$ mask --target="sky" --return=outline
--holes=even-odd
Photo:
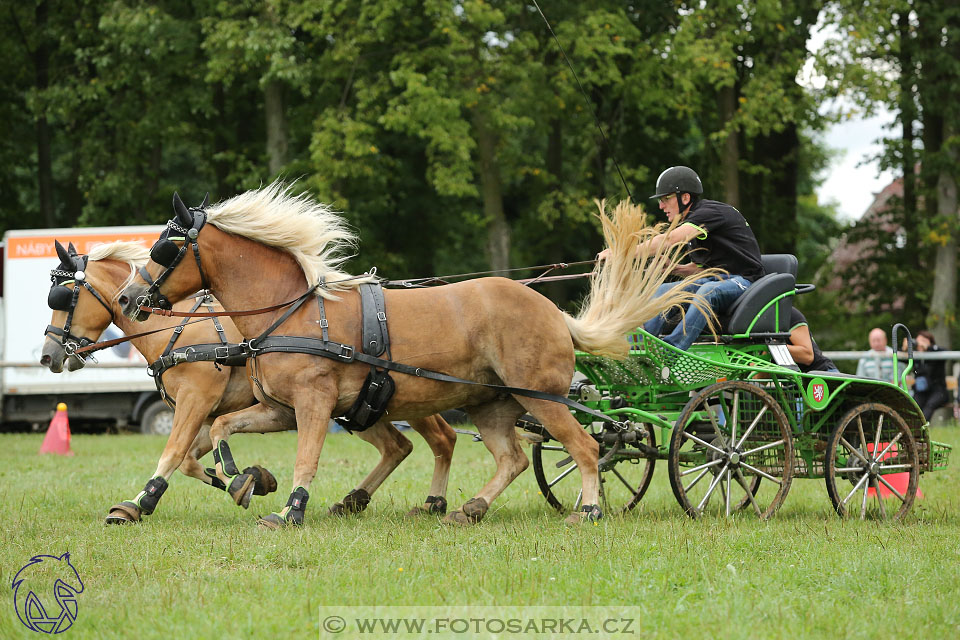
[[[881,147],[879,140],[890,132],[883,127],[894,120],[894,114],[883,110],[873,117],[854,116],[832,126],[826,131],[825,143],[836,154],[822,184],[817,190],[818,201],[824,204],[833,201],[842,220],[859,220],[873,200],[874,194],[880,191],[895,178],[890,171],[881,172],[877,162],[871,158],[879,152]],[[836,29],[831,25],[825,25],[821,22],[812,32],[807,45],[808,50],[813,53],[820,49],[826,39],[838,37]],[[808,60],[798,78],[799,83],[814,88],[823,88],[826,79],[815,71],[813,60]],[[819,110],[822,114],[853,109],[842,100],[824,103]]]
[[[817,191],[818,201],[824,204],[835,200],[840,218],[844,220],[858,220],[873,201],[873,196],[893,180],[895,176],[889,171],[881,171],[876,161],[869,159],[880,151],[879,138],[891,134],[882,127],[893,120],[892,114],[884,113],[873,117],[856,117],[834,125],[827,130],[825,140],[828,147],[838,152],[825,176],[825,180]]]

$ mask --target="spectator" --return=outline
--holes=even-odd
[[[936,360],[916,359],[914,363],[914,383],[913,392],[914,398],[921,409],[925,418],[929,421],[936,409],[949,403],[949,396],[946,385],[945,366],[945,360]],[[915,340],[915,349],[920,352],[933,353],[943,351],[936,345],[934,335],[926,330],[920,330]]]
[[[787,347],[791,355],[801,371],[805,373],[811,371],[839,372],[837,366],[824,355],[810,333],[808,324],[804,315],[794,307],[791,311],[790,323],[791,327]]]
[[[893,358],[893,351],[888,345],[885,331],[879,328],[873,328],[869,334],[870,350],[859,360],[856,373],[857,376],[876,379],[894,383]]]

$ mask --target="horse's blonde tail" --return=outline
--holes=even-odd
[[[607,214],[605,201],[596,202],[609,255],[592,275],[590,291],[577,317],[563,314],[577,350],[619,359],[626,357],[630,348],[625,336],[657,315],[684,304],[694,304],[707,318],[712,332],[715,318],[709,306],[701,296],[683,290],[683,286],[677,286],[663,296],[655,296],[657,289],[686,254],[686,246],[682,244],[652,248],[644,246],[638,251],[638,245],[661,233],[669,233],[676,225],[647,226],[642,208],[627,202],[618,203],[611,216]],[[708,270],[683,278],[684,283],[721,272]]]

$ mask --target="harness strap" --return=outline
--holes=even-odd
[[[324,357],[346,363],[357,361],[381,368],[419,377],[445,382],[480,386],[511,394],[560,403],[604,421],[619,425],[619,422],[601,412],[588,407],[567,397],[524,388],[478,382],[464,379],[440,372],[395,362],[355,351],[354,347],[335,342],[300,336],[268,336],[258,338],[255,345],[248,343],[242,343],[238,346],[245,346],[251,357],[270,352],[300,353]]]
[[[218,365],[231,366],[244,366],[250,354],[246,343],[230,344],[203,343],[178,348],[162,356],[147,367],[149,375],[156,377],[162,374],[166,370],[179,364],[198,362],[213,362]]]
[[[261,341],[281,325],[295,312],[296,312],[321,284],[322,280],[311,287],[297,299],[291,303],[288,309],[258,337],[248,342],[252,343],[255,342],[259,343]],[[324,326],[324,335],[327,329]],[[321,310],[323,307],[321,302]]]
[[[390,358],[389,339],[384,296],[380,282],[359,285],[361,300],[362,336],[362,352],[378,357],[386,352],[388,360]]]

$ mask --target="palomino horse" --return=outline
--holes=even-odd
[[[260,466],[249,467],[241,473],[236,469],[225,440],[232,432],[263,433],[297,428],[291,417],[246,426],[234,424],[234,429],[222,435],[217,453],[217,469],[205,469],[197,460],[213,448],[209,426],[216,416],[250,407],[256,403],[245,366],[216,367],[210,362],[185,362],[164,371],[162,381],[168,398],[175,400],[174,425],[154,475],[139,496],[112,507],[107,523],[139,521],[141,516],[152,513],[174,469],[228,492],[237,504],[246,508],[252,494],[261,495],[277,490],[273,476]],[[146,264],[149,252],[137,243],[119,242],[95,247],[86,259],[56,243],[61,263],[53,273],[50,303],[55,308],[42,352],[41,363],[55,373],[82,368],[86,362],[77,355],[70,355],[79,343],[92,343],[113,320],[128,335],[139,329],[174,329],[178,323],[175,319],[156,317],[143,325],[137,325],[118,312],[116,297],[135,269]],[[412,445],[391,423],[386,422],[359,435],[379,449],[382,459],[369,476],[342,501],[330,508],[333,513],[359,512],[365,507],[372,493],[412,449]],[[439,416],[429,416],[410,423],[426,439],[435,455],[434,477],[426,507],[417,506],[410,513],[437,512],[443,504],[456,432]],[[220,344],[221,337],[213,321],[185,324],[175,346]],[[134,338],[131,343],[150,362],[157,360],[171,339],[170,330]],[[229,318],[221,319],[224,339],[235,344],[243,339]],[[191,311],[192,300],[177,304],[178,311]]]
[[[625,358],[629,347],[625,336],[645,321],[679,304],[700,301],[677,286],[669,296],[657,298],[653,295],[681,254],[677,247],[637,248],[637,243],[662,230],[646,227],[640,208],[621,203],[610,218],[601,205],[601,219],[611,252],[591,282],[590,298],[576,318],[560,311],[550,300],[520,284],[504,278],[483,278],[427,289],[384,291],[393,361],[484,384],[449,383],[414,375],[394,374],[395,392],[386,409],[391,419],[410,419],[455,407],[465,407],[498,465],[495,474],[475,496],[443,520],[460,524],[478,523],[496,497],[529,465],[513,426],[525,411],[534,415],[571,455],[582,476],[582,510],[567,517],[569,523],[599,518],[598,446],[565,406],[549,400],[516,395],[482,384],[521,387],[566,397],[574,370],[574,349]],[[149,314],[142,308],[160,300],[179,301],[205,284],[229,310],[247,310],[301,297],[316,284],[317,304],[304,304],[283,319],[283,311],[234,318],[242,334],[250,338],[258,405],[216,419],[212,433],[216,445],[215,431],[297,419],[298,441],[292,492],[285,508],[260,520],[268,528],[301,523],[331,415],[341,415],[355,402],[370,368],[353,360],[353,346],[361,341],[360,283],[370,277],[350,277],[338,268],[356,240],[341,217],[305,194],[291,195],[290,187],[275,183],[203,209],[189,209],[174,195],[175,217],[153,248],[147,268],[150,285],[137,275],[119,298],[126,316],[143,321]],[[320,357],[301,352],[257,352],[256,343],[267,329],[280,320],[283,335],[315,338],[314,344],[333,345],[340,357]]]

